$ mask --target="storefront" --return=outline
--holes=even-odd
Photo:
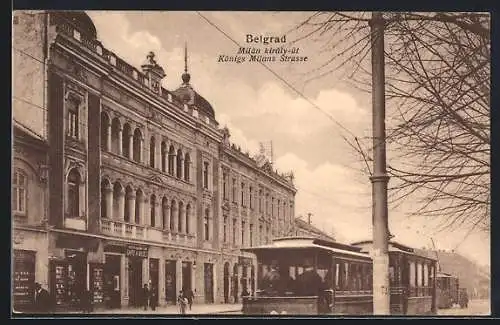
[[[34,301],[35,284],[36,252],[25,250],[13,250],[13,306],[15,311],[28,311],[32,310]]]
[[[102,299],[102,263],[89,262],[89,253],[95,256],[100,244],[100,240],[96,238],[70,234],[56,234],[55,242],[56,246],[52,252],[56,256],[52,256],[49,260],[49,292],[53,294],[56,311],[65,311],[73,309],[81,309],[85,293],[87,289],[91,291],[90,294],[95,299],[94,303],[100,303]]]

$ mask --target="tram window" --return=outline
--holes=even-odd
[[[414,262],[410,262],[409,267],[409,283],[410,287],[415,287],[416,282],[415,275],[415,264]]]
[[[296,267],[294,266],[290,266],[289,269],[289,275],[294,281],[296,278]]]
[[[344,269],[343,286],[342,290],[349,290],[349,282],[350,268],[349,263],[345,262],[344,265]]]
[[[339,263],[335,263],[335,288],[336,290],[340,290],[340,265]]]
[[[423,286],[422,275],[422,265],[419,261],[417,264],[417,287],[419,287]]]
[[[424,264],[423,267],[423,284],[425,287],[429,286],[429,275],[428,264]]]

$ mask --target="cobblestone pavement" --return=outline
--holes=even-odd
[[[482,316],[491,314],[490,307],[490,300],[470,300],[467,308],[462,309],[457,306],[449,309],[442,309],[438,310],[438,315],[447,316],[477,316],[481,315]]]

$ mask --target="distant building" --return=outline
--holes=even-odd
[[[141,68],[133,67],[98,41],[98,32],[89,16],[83,12],[65,12],[15,11],[13,19],[13,67],[14,85],[13,114],[20,122],[14,128],[13,204],[14,298],[32,303],[34,281],[44,284],[55,297],[57,305],[63,310],[77,306],[84,288],[90,290],[96,307],[140,306],[140,293],[144,283],[151,283],[161,305],[175,303],[178,290],[193,289],[197,303],[216,303],[237,301],[244,289],[253,291],[256,279],[256,261],[251,254],[241,252],[239,248],[265,243],[280,235],[293,224],[295,189],[292,176],[278,173],[269,161],[252,158],[230,142],[230,130],[218,127],[213,106],[193,89],[186,64],[180,87],[171,91],[160,86],[165,74],[153,52],[146,55]]]
[[[332,241],[336,241],[334,237],[333,236],[328,234],[314,226],[310,223],[303,220],[299,218],[295,218],[294,223],[294,229],[292,230],[292,234],[296,236],[314,237],[317,238]]]

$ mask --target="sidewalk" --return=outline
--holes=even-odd
[[[176,305],[169,305],[165,306],[157,307],[155,311],[150,310],[149,308],[146,312],[143,308],[138,308],[126,307],[119,309],[103,309],[96,310],[91,314],[101,314],[130,315],[147,315],[145,314],[156,315],[162,314],[171,315],[179,315],[179,307]],[[187,315],[204,315],[215,314],[234,313],[241,312],[242,308],[242,304],[199,304],[194,306],[193,304],[191,312],[188,307],[188,310],[186,312]]]

